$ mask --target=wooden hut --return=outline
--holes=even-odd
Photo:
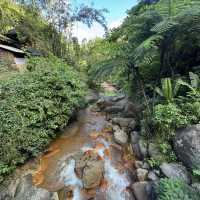
[[[17,70],[21,71],[25,69],[25,53],[21,50],[14,47],[2,44],[0,44],[0,60],[6,61],[6,62],[10,63],[11,67],[12,68],[16,70]]]

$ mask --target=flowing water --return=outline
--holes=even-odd
[[[39,165],[37,169],[33,174],[33,183],[38,187],[44,188],[50,191],[58,192],[60,200],[72,199],[73,200],[86,200],[91,199],[104,200],[127,200],[131,199],[131,194],[129,191],[129,186],[131,185],[131,181],[128,175],[128,171],[133,168],[132,166],[133,162],[131,162],[126,153],[127,147],[122,147],[113,142],[113,138],[111,128],[103,114],[95,112],[90,108],[79,112],[77,121],[75,122],[61,134],[61,136],[54,141],[50,146],[46,154],[41,157]],[[80,157],[86,154],[93,154],[98,155],[98,160],[103,163],[103,175],[99,186],[92,189],[85,189],[83,181],[78,175],[76,169],[76,161],[78,156]],[[68,191],[66,195],[63,195],[63,188]]]

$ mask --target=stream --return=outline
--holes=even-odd
[[[77,200],[86,200],[91,199],[104,200],[125,200],[132,199],[131,193],[128,187],[131,185],[131,181],[128,175],[129,171],[132,167],[132,162],[127,157],[127,146],[122,147],[113,141],[112,131],[112,127],[108,122],[104,114],[92,110],[92,106],[79,112],[77,121],[73,123],[54,141],[52,143],[45,154],[39,159],[39,164],[36,169],[32,174],[34,185],[52,192],[57,192],[59,200],[64,200],[68,199]]]

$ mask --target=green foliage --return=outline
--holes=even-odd
[[[195,91],[191,90],[193,91],[187,93],[186,97],[184,97],[180,98],[180,106],[182,110],[185,114],[186,115],[190,117],[191,123],[195,123],[194,124],[199,122],[200,118],[200,91],[196,90]]]
[[[165,161],[168,162],[172,162],[177,160],[177,158],[173,150],[171,145],[170,144],[166,142],[163,142],[159,145],[160,149],[160,150],[163,155]]]
[[[78,107],[82,104],[85,89],[79,75],[76,71],[57,59],[57,62],[51,63],[51,59],[45,59],[31,59],[30,61],[29,67],[32,71],[21,74],[17,74],[0,82],[0,135],[1,139],[0,144],[0,166],[5,166],[0,172],[0,176],[7,174],[7,169],[14,167],[18,164],[22,163],[27,159],[37,155],[47,146],[52,137],[55,137],[57,130],[66,126],[70,118]]]
[[[167,179],[161,179],[157,187],[158,200],[197,200],[200,198],[196,191],[189,186],[187,184],[180,180],[173,179],[169,179],[165,178]]]
[[[160,165],[161,164],[160,161],[153,158],[148,159],[147,161],[151,168],[158,168]]]
[[[200,180],[200,169],[198,168],[194,168],[192,171],[194,177],[198,180]]]
[[[161,80],[161,85],[162,89],[161,89],[157,87],[156,87],[155,91],[161,96],[165,98],[168,103],[173,102],[174,100],[174,98],[177,92],[177,88],[176,86],[173,90],[172,86],[172,82],[170,78],[166,78]]]
[[[155,129],[158,134],[162,135],[163,138],[169,140],[175,134],[175,130],[178,128],[183,127],[190,123],[188,117],[183,114],[181,109],[176,105],[172,103],[169,103],[164,105],[160,104],[156,105],[154,109],[153,118],[155,125]]]

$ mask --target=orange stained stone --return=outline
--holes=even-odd
[[[113,131],[112,127],[107,127],[103,129],[103,132],[108,133],[112,133]]]
[[[85,152],[84,155],[93,155],[93,150],[89,150]]]
[[[110,159],[111,161],[112,157],[109,149],[105,149],[104,151],[104,155]]]
[[[103,157],[102,157],[98,155],[97,159],[99,160],[103,160]]]
[[[105,148],[105,145],[101,143],[97,143],[99,144],[96,144],[95,149],[101,149]]]
[[[90,136],[92,139],[96,139],[102,134],[100,132],[94,132],[90,134]]]
[[[37,185],[41,185],[44,181],[44,176],[42,172],[39,171],[32,174],[32,176],[34,185],[39,186]]]
[[[60,149],[56,149],[52,151],[51,151],[45,155],[44,154],[44,158],[48,158],[51,157],[60,152]]]
[[[107,190],[108,186],[108,181],[106,179],[102,179],[100,186],[100,187],[103,191]]]

